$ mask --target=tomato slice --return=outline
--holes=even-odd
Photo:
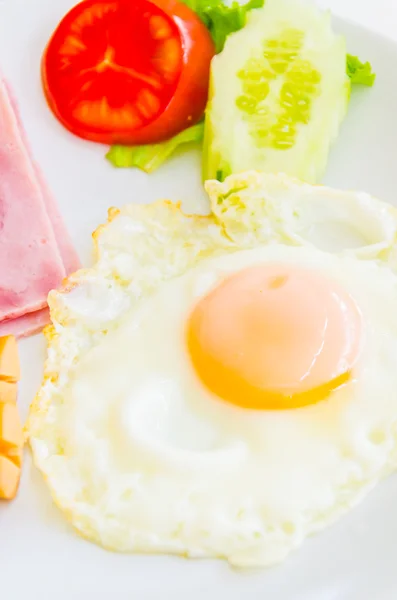
[[[45,94],[50,108],[63,125],[78,136],[91,140],[108,144],[131,144],[154,143],[169,138],[202,118],[207,99],[210,63],[215,51],[209,32],[191,9],[176,0],[85,0],[76,6],[63,18],[50,40],[44,53],[42,63],[42,77]]]

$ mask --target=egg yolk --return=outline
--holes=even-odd
[[[209,390],[226,401],[245,408],[260,409],[286,409],[302,407],[322,400],[351,377],[351,371],[359,352],[362,326],[360,313],[352,297],[338,284],[317,272],[290,266],[273,264],[250,267],[229,277],[199,301],[190,315],[187,326],[187,342],[190,356],[196,373]]]

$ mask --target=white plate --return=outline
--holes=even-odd
[[[263,572],[240,573],[217,561],[197,562],[168,557],[125,556],[108,553],[76,537],[53,505],[40,475],[33,468],[27,455],[19,496],[15,502],[0,506],[0,597],[6,600],[54,600],[109,600],[202,599],[255,600],[260,598],[272,600],[386,600],[397,598],[397,577],[394,572],[397,552],[397,477],[392,477],[377,488],[361,505],[331,528],[309,540],[282,565]],[[74,0],[0,0],[0,49],[1,65],[19,100],[23,119],[35,153],[53,190],[84,264],[88,264],[91,245],[90,232],[105,219],[108,206],[132,202],[147,202],[162,197],[185,200],[185,207],[206,209],[206,204],[200,181],[200,158],[198,150],[183,154],[169,162],[167,166],[151,176],[132,170],[115,171],[103,158],[105,148],[84,142],[67,133],[52,117],[44,102],[39,79],[40,56],[47,39],[63,14],[74,4]],[[346,22],[335,21],[336,28],[346,35],[349,51],[371,60],[378,77],[374,89],[357,89],[354,93],[347,118],[330,160],[326,182],[335,186],[364,189],[396,205],[397,75],[397,45]],[[45,346],[41,335],[20,344],[23,371],[20,404],[24,414],[40,382]]]

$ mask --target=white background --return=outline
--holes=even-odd
[[[363,25],[392,38],[397,39],[397,0],[318,0],[318,4],[325,8],[331,8],[334,13]]]

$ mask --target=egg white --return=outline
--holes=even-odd
[[[209,217],[185,217],[177,206],[165,203],[143,207],[129,206],[111,213],[111,221],[96,233],[98,259],[94,268],[72,276],[65,291],[50,295],[53,326],[48,330],[49,349],[44,382],[31,409],[28,430],[36,464],[44,474],[57,503],[81,534],[109,548],[121,551],[169,552],[198,557],[224,557],[237,566],[269,565],[281,560],[309,534],[325,526],[360,500],[379,479],[397,467],[397,372],[392,361],[397,352],[397,278],[395,274],[394,241],[397,229],[396,210],[368,196],[312,187],[281,176],[250,173],[208,184],[214,215]],[[363,347],[351,381],[321,403],[290,411],[249,411],[231,405],[211,395],[196,377],[187,354],[185,340],[186,320],[196,300],[228,275],[251,265],[277,261],[320,271],[342,284],[357,302],[364,319]],[[320,246],[333,247],[333,252],[320,249],[312,242],[329,222],[334,223],[320,239]]]

